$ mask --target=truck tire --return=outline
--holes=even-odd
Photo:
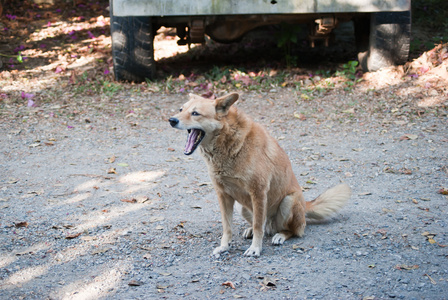
[[[112,1],[110,1],[110,22],[112,46],[112,53],[115,79],[119,81],[141,82],[147,79],[153,79],[155,75],[154,48],[153,49],[154,34],[150,17],[119,17],[113,15]]]
[[[355,22],[355,33],[357,36],[357,45],[360,52],[358,56],[359,61],[364,71],[376,71],[382,68],[397,65],[404,64],[408,58],[410,46],[411,20],[411,14],[409,10],[404,12],[386,12],[372,13],[370,19],[370,25],[367,30],[369,34],[368,41],[364,36],[366,29],[365,23],[359,22]],[[356,29],[357,26],[362,28]],[[366,45],[366,40],[369,43]]]

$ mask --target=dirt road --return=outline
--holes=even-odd
[[[42,13],[40,7],[30,6],[30,11],[37,9],[40,17],[10,5],[3,20],[1,52],[15,54],[3,59],[4,65],[0,73],[0,299],[232,299],[446,299],[448,294],[448,195],[448,115],[448,45],[439,45],[410,65],[365,74],[351,73],[344,65],[353,55],[340,48],[311,51],[301,44],[297,68],[285,69],[281,61],[282,52],[274,46],[254,44],[230,45],[208,45],[174,58],[162,59],[178,51],[174,38],[166,32],[156,39],[155,47],[161,79],[143,84],[114,83],[112,76],[106,0],[73,8],[71,2],[59,1],[60,8],[51,7]],[[231,91],[242,93],[238,106],[267,128],[289,155],[295,173],[309,201],[340,181],[349,183],[354,193],[346,207],[332,219],[308,225],[303,238],[293,238],[281,246],[272,246],[266,236],[261,258],[249,258],[242,255],[251,243],[240,236],[247,226],[240,216],[234,216],[235,237],[229,252],[217,257],[211,255],[221,236],[219,205],[199,153],[189,157],[182,155],[187,134],[170,128],[168,120],[192,92],[212,97]],[[269,50],[269,55],[260,58],[261,49]],[[18,65],[18,50],[23,61]],[[347,49],[355,49],[352,40]],[[229,62],[239,64],[227,68]]]
[[[448,291],[447,246],[447,197],[437,192],[447,186],[447,129],[446,110],[440,107],[426,110],[424,114],[404,97],[390,95],[388,91],[360,85],[355,91],[331,93],[319,99],[297,102],[297,91],[287,88],[270,93],[246,92],[238,105],[267,127],[290,156],[294,170],[305,190],[305,197],[310,200],[329,187],[345,180],[353,189],[353,198],[337,217],[320,224],[309,224],[304,237],[291,239],[282,246],[271,246],[266,237],[261,258],[247,258],[241,254],[251,243],[240,236],[246,225],[240,216],[235,216],[235,237],[230,251],[218,258],[210,255],[221,235],[219,208],[203,162],[198,154],[188,157],[182,154],[186,135],[171,128],[166,120],[186,99],[186,95],[168,95],[155,92],[133,97],[125,91],[113,101],[106,99],[93,103],[76,100],[65,105],[45,104],[37,108],[11,104],[4,108],[0,129],[1,159],[0,206],[1,298],[50,299],[235,298],[306,298],[325,299],[420,298],[443,299]],[[396,100],[384,102],[389,96]]]

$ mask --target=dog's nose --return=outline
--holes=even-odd
[[[172,127],[175,127],[179,122],[180,121],[176,118],[171,118],[170,117],[169,122]]]

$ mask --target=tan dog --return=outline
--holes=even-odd
[[[242,205],[242,215],[252,225],[242,234],[246,238],[253,238],[251,246],[244,254],[248,256],[259,256],[262,249],[262,241],[265,231],[269,234],[274,234],[271,244],[278,245],[293,236],[303,236],[306,223],[305,216],[312,218],[324,218],[339,210],[350,199],[351,191],[348,185],[342,184],[328,190],[313,201],[305,202],[301,188],[292,170],[291,164],[285,152],[260,124],[256,123],[245,114],[232,106],[240,95],[233,93],[215,100],[211,100],[190,94],[190,100],[182,106],[179,113],[168,120],[173,128],[189,131],[185,152],[186,156],[192,154],[198,147],[208,167],[209,173],[218,197],[222,217],[223,233],[220,246],[214,249],[213,253],[217,255],[229,249],[229,244],[232,238],[232,218],[235,201]]]

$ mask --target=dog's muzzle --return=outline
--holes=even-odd
[[[169,122],[172,127],[176,127],[178,125],[179,121],[177,118],[173,118],[173,117],[169,119]]]

